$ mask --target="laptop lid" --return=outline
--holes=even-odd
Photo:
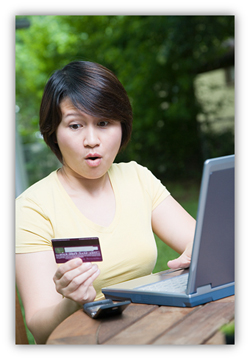
[[[210,284],[212,288],[234,281],[234,183],[235,155],[231,155],[207,160],[204,164],[197,216],[197,220],[192,257],[189,272],[189,279],[187,289],[188,294],[194,293],[199,288]]]
[[[195,235],[191,262],[189,270],[169,270],[135,279],[101,289],[107,298],[120,299],[126,298],[134,302],[153,304],[177,306],[195,306],[200,304],[234,294],[234,155],[229,156],[212,159],[207,160],[204,164],[200,192]],[[188,277],[188,281],[185,292],[180,293],[176,293],[164,291],[162,292],[146,292],[142,287],[164,281],[184,273],[189,272]]]

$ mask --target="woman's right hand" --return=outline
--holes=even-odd
[[[95,264],[87,263],[83,263],[80,258],[76,258],[68,261],[59,267],[56,272],[53,278],[56,288],[57,292],[65,297],[70,299],[76,302],[81,305],[85,304],[83,303],[94,301],[96,296],[96,292],[93,286],[93,282],[98,276],[100,272],[99,267]]]

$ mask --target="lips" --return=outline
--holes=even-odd
[[[96,153],[91,153],[89,154],[85,157],[85,159],[86,163],[91,167],[95,167],[99,165],[100,165],[102,158],[100,154]]]
[[[90,154],[92,153],[88,154],[85,158],[86,159],[95,160],[101,158],[101,157],[102,156],[97,153]]]

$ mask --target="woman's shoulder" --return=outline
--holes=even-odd
[[[124,184],[124,182],[128,185],[132,184],[135,187],[136,183],[146,189],[152,186],[152,184],[159,181],[152,173],[147,167],[141,165],[134,161],[130,161],[132,162],[124,163],[114,163],[111,168],[109,174],[110,172],[111,177],[121,184]]]
[[[146,167],[139,164],[134,161],[127,163],[113,164],[112,169],[112,179],[115,178],[116,182],[123,192],[125,188],[135,195],[134,196],[136,199],[136,194],[142,190],[152,201],[152,207],[155,208],[164,198],[170,194],[169,192],[159,179],[155,177],[153,173]]]
[[[131,162],[127,162],[113,163],[110,170],[114,172],[139,172],[144,170],[145,168],[147,171],[147,168],[139,164],[135,161],[129,161]]]
[[[36,201],[34,200],[45,199],[53,187],[53,186],[57,181],[57,171],[54,171],[42,179],[35,183],[29,187],[15,199],[18,201],[30,200]]]
[[[131,161],[126,163],[124,162],[118,163],[114,163],[111,167],[110,172],[111,172],[116,175],[119,175],[129,177],[129,176],[144,177],[151,176],[152,174],[150,170],[149,171],[147,167],[141,165],[134,161]]]

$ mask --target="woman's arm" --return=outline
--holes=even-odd
[[[59,267],[55,264],[54,256],[52,251],[39,252],[26,254],[16,254],[16,276],[17,286],[21,296],[24,305],[26,321],[28,327],[32,333],[37,343],[45,343],[51,332],[67,317],[80,308],[81,304],[94,300],[96,293],[92,284],[99,274],[98,266],[85,263],[82,263],[81,259],[73,259],[64,264]]]
[[[179,268],[184,268],[189,266],[191,258],[192,246],[195,230],[196,221],[192,218],[172,196],[168,196],[165,200],[160,203],[153,211],[152,216],[152,227],[154,232],[159,238],[176,251],[181,255],[179,258],[168,262],[168,266],[174,269]]]

